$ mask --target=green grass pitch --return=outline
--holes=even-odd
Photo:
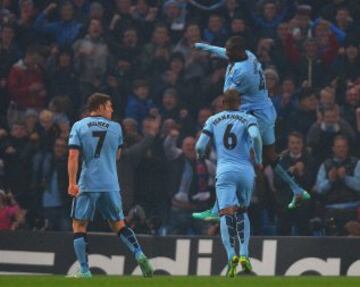
[[[152,278],[145,278],[133,276],[95,276],[90,279],[70,279],[59,276],[0,276],[0,287],[54,287],[63,286],[80,287],[84,286],[91,287],[165,287],[190,287],[194,286],[199,287],[230,287],[234,286],[253,287],[263,286],[268,287],[331,287],[339,286],[344,287],[360,287],[360,277],[312,277],[308,276],[298,277],[272,277],[240,276],[236,278],[228,278],[216,276],[202,277],[189,276],[185,277],[175,276],[160,276]]]

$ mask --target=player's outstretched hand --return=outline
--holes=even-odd
[[[79,186],[75,184],[69,184],[68,190],[68,194],[73,197],[76,197],[78,195],[79,191]]]

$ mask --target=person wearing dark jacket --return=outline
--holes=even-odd
[[[315,190],[321,196],[323,209],[324,209],[323,217],[326,222],[331,218],[334,218],[337,229],[333,235],[338,234],[343,234],[343,228],[346,223],[357,218],[357,210],[360,206],[360,162],[358,158],[352,156],[349,152],[349,146],[348,139],[341,135],[334,138],[332,149],[333,151],[333,157],[326,159],[321,165],[317,175]]]
[[[120,159],[118,165],[118,172],[120,180],[120,184],[122,193],[122,198],[123,208],[125,212],[129,211],[134,205],[134,197],[135,189],[134,191],[135,179],[135,169],[139,164],[144,155],[154,142],[156,136],[159,132],[160,127],[160,123],[159,119],[151,120],[147,130],[144,130],[142,139],[136,132],[137,125],[135,121],[131,119],[125,119],[123,123],[124,127],[125,134],[124,141],[124,148]],[[132,121],[133,127],[132,133],[128,127]],[[130,134],[136,134],[137,136],[133,136]]]
[[[71,199],[67,194],[68,179],[67,174],[67,145],[65,139],[58,138],[55,142],[53,152],[48,152],[44,157],[41,167],[40,181],[38,186],[42,192],[42,198],[41,198],[43,210],[43,215],[45,220],[45,224],[44,226],[46,230],[57,231],[61,231],[70,230],[70,222],[68,214],[69,214]]]

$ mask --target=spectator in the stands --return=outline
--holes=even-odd
[[[30,46],[27,50],[24,58],[15,63],[11,68],[8,79],[8,87],[10,99],[16,103],[19,109],[34,108],[40,109],[45,107],[47,92],[45,88],[43,73],[39,66],[41,59],[38,47]]]
[[[207,55],[203,52],[193,48],[195,43],[202,41],[201,36],[201,30],[199,25],[195,22],[191,22],[187,24],[187,25],[182,38],[177,44],[174,49],[174,52],[179,52],[183,54],[185,58],[185,73],[187,79],[196,78],[200,78],[204,76],[206,72],[207,60]]]
[[[185,28],[186,24],[185,19],[186,21],[186,8],[183,2],[184,1],[171,0],[165,2],[163,7],[164,19],[170,29],[173,40],[174,41],[180,40],[179,39],[180,34]]]
[[[172,88],[169,88],[164,91],[162,99],[162,105],[160,111],[161,114],[163,119],[171,118],[173,119],[177,119],[179,115],[178,97],[176,89]]]
[[[107,64],[109,53],[107,44],[103,37],[103,27],[101,22],[97,19],[91,19],[89,25],[86,37],[80,39],[75,42],[73,47],[74,51],[74,60],[76,71],[79,75],[81,99],[81,103],[84,103],[87,97],[93,90],[98,88],[100,85],[107,68]]]
[[[63,48],[59,50],[54,46],[52,54],[49,58],[45,68],[49,89],[49,98],[52,98],[56,96],[67,96],[71,98],[73,105],[77,108],[79,107],[78,82],[77,77],[73,63],[73,51],[69,48]]]
[[[360,76],[360,62],[359,47],[358,43],[354,40],[351,39],[345,43],[345,50],[339,54],[332,68],[332,77],[338,79],[338,85],[345,86],[347,80],[356,81]],[[341,98],[339,98],[339,102],[342,103]]]
[[[201,131],[203,128],[205,123],[209,117],[213,115],[213,111],[208,107],[204,107],[200,109],[198,113],[196,128],[196,131]]]
[[[21,57],[21,53],[15,41],[15,27],[9,24],[2,26],[0,42],[0,79],[6,83],[6,78],[9,72],[12,65]]]
[[[331,23],[327,21],[323,20],[319,20],[316,24],[314,28],[314,37],[318,44],[319,48],[320,57],[326,66],[332,65],[338,53],[339,48],[342,41],[337,39],[336,35],[331,29]],[[343,41],[346,35],[342,35],[342,39]]]
[[[223,47],[228,37],[228,32],[224,24],[224,20],[223,19],[220,15],[216,14],[213,14],[209,16],[207,27],[204,31],[203,38],[204,41],[210,44],[219,46]]]
[[[157,24],[154,29],[152,36],[151,43],[146,44],[143,49],[143,52],[141,60],[143,72],[147,75],[158,72],[162,71],[166,68],[170,55],[172,48],[170,40],[169,32],[167,26],[161,24]]]
[[[304,145],[304,138],[302,134],[298,132],[291,132],[288,137],[288,145],[286,150],[280,154],[280,159],[281,163],[300,185],[307,190],[311,190],[315,179],[314,173],[315,175],[314,164],[310,152]],[[309,228],[308,223],[311,216],[311,211],[308,204],[303,205],[298,209],[291,211],[288,210],[286,204],[291,198],[292,194],[288,187],[284,186],[282,181],[275,176],[276,195],[278,218],[277,226],[279,235],[289,235],[293,234],[304,235],[309,235]],[[292,228],[296,229],[294,233],[292,232]]]
[[[230,36],[240,36],[244,38],[247,46],[247,49],[252,50],[256,47],[255,46],[256,41],[254,38],[250,28],[247,23],[245,19],[238,16],[235,17],[231,19],[230,28]]]
[[[90,1],[88,0],[73,0],[74,16],[74,18],[81,22],[83,24],[85,24],[88,20],[89,13],[90,9]]]
[[[23,122],[17,121],[11,127],[10,136],[4,140],[1,146],[1,154],[3,154],[4,166],[4,172],[5,188],[11,191],[21,207],[26,209],[31,208],[34,203],[34,198],[31,192],[31,174],[32,166],[31,168],[32,157],[35,151],[35,145],[28,139],[26,128]]]
[[[191,217],[191,213],[198,208],[206,208],[210,203],[210,191],[214,184],[215,166],[208,160],[196,160],[195,143],[195,139],[189,136],[183,140],[181,149],[176,147],[176,142],[179,136],[179,132],[173,129],[164,141],[164,150],[167,157],[170,162],[170,167],[169,180],[171,185],[169,190],[172,197],[168,224],[167,225],[167,232],[170,234],[184,234],[193,233],[197,234],[202,232],[201,227],[197,226]]]
[[[313,38],[309,38],[303,43],[304,52],[302,57],[299,57],[300,60],[298,64],[297,69],[298,80],[303,86],[310,87],[320,87],[329,81],[329,69],[325,67],[324,62],[320,56],[320,50],[319,44],[317,40]]]
[[[335,21],[335,23],[336,27],[347,34],[354,32],[355,24],[354,26],[353,20],[349,11],[346,7],[339,7],[336,12]]]
[[[16,40],[22,52],[25,52],[27,48],[31,45],[37,44],[45,42],[42,36],[34,27],[34,22],[36,14],[36,9],[34,6],[33,0],[24,0],[19,2],[19,10],[20,14],[19,18],[17,22],[16,36]]]
[[[143,80],[138,80],[133,83],[133,90],[131,95],[129,96],[125,112],[125,116],[128,118],[131,118],[137,121],[138,124],[142,123],[143,120],[148,116],[151,109],[155,107],[150,97],[150,91],[148,82]]]
[[[305,136],[312,125],[316,122],[317,118],[317,112],[316,114],[318,102],[315,90],[307,88],[301,91],[299,96],[299,100],[298,107],[293,111],[289,115],[286,119],[287,125],[287,131],[297,131],[301,133]]]
[[[343,226],[349,221],[357,218],[357,209],[360,205],[360,161],[351,155],[347,138],[343,136],[338,136],[334,138],[332,149],[334,155],[323,162],[317,174],[316,187],[316,191],[322,198],[324,209],[323,217],[325,221],[334,218],[337,227],[336,234],[344,234]]]
[[[329,87],[324,87],[326,88],[321,89],[319,93],[319,97],[318,114],[318,119],[320,119],[322,115],[321,113],[326,109],[330,109],[331,108],[336,104],[335,91],[333,88]]]
[[[353,145],[355,138],[355,132],[347,122],[340,118],[339,106],[335,106],[324,109],[321,112],[321,119],[317,122],[313,124],[309,131],[307,135],[307,142],[318,164],[325,160],[331,152],[333,140],[338,135],[344,135]]]
[[[0,230],[17,230],[24,222],[24,214],[15,200],[12,194],[10,193],[6,193],[2,190],[0,188]]]
[[[279,24],[287,19],[293,13],[294,7],[294,2],[290,0],[287,0],[284,4],[282,8],[280,8],[276,1],[269,0],[267,1],[263,1],[262,12],[261,16],[255,15],[257,14],[250,9],[249,14],[252,20],[255,24],[257,29],[260,36],[266,37],[275,38],[276,29]]]
[[[38,15],[36,20],[34,24],[34,28],[41,32],[48,34],[53,37],[57,44],[61,46],[70,46],[76,39],[81,31],[82,25],[74,19],[74,9],[73,5],[70,1],[66,1],[61,5],[60,10],[60,21],[49,22],[48,18],[52,12],[56,10],[59,5],[55,3],[51,3]]]
[[[356,110],[360,108],[360,87],[353,86],[349,86],[346,92],[346,96],[345,103],[341,108],[341,115],[351,126],[356,132],[357,128]]]
[[[266,86],[268,90],[269,96],[272,101],[277,112],[278,113],[279,113],[280,107],[280,94],[279,96],[280,90],[279,83],[280,79],[278,74],[276,70],[272,68],[269,68],[264,70],[264,74],[266,83]]]
[[[68,178],[66,170],[67,170],[67,144],[65,139],[57,138],[53,147],[53,151],[49,151],[44,157],[43,161],[40,167],[40,188],[39,193],[42,194],[41,198],[45,222],[45,229],[52,231],[65,231],[70,230],[70,222],[67,211],[70,209],[70,204],[71,200],[67,194],[67,184]]]

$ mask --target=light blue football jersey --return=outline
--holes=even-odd
[[[252,141],[247,129],[252,125],[257,125],[257,121],[255,117],[237,110],[232,111],[226,110],[210,117],[205,124],[202,132],[212,137],[217,155],[217,175],[218,175],[224,172],[231,171],[245,164],[251,166],[250,152],[252,145]]]
[[[107,192],[120,191],[117,173],[116,161],[118,149],[123,145],[123,139],[122,130],[120,124],[100,116],[89,116],[75,123],[71,130],[69,138],[69,148],[76,148],[81,150],[82,154],[82,168],[78,184],[81,192]]]
[[[259,109],[263,109],[272,105],[272,103],[268,95],[268,91],[266,87],[266,81],[260,64],[254,54],[247,50],[245,54],[249,57],[245,60],[229,64],[227,67],[224,86],[224,91],[231,89],[235,89],[241,94],[241,111],[251,111]]]

